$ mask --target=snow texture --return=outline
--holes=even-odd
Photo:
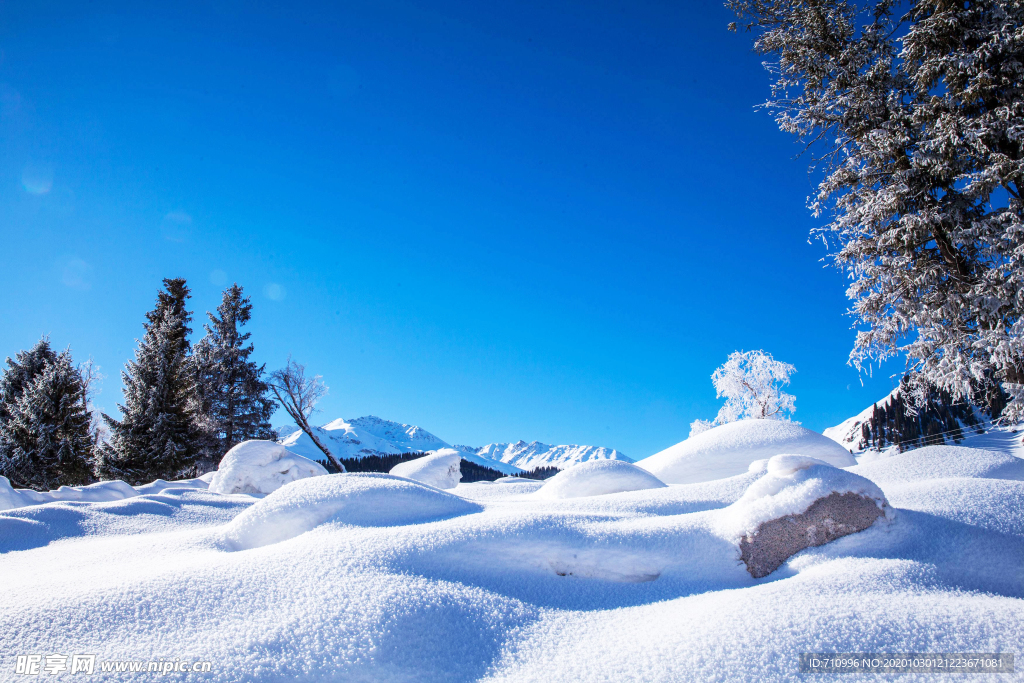
[[[460,452],[450,448],[446,448],[416,459],[400,463],[390,470],[390,474],[396,476],[407,478],[440,489],[448,489],[455,488],[461,479],[460,465],[462,458]]]
[[[211,493],[200,480],[153,485],[152,491],[109,502],[53,502],[0,512],[0,577],[5,589],[0,616],[0,671],[12,674],[17,653],[96,653],[97,661],[165,659],[213,661],[209,674],[176,674],[177,681],[300,681],[805,681],[797,669],[800,652],[1024,652],[1024,486],[1012,455],[967,449],[921,450],[850,469],[878,486],[895,509],[895,520],[798,553],[765,579],[753,579],[742,564],[736,541],[723,531],[747,504],[787,511],[817,479],[829,487],[875,491],[853,474],[801,459],[779,458],[726,479],[554,501],[532,494],[542,482],[470,483],[445,491],[386,474],[337,474],[297,480],[266,496]],[[116,680],[152,680],[152,673],[123,673]],[[846,674],[843,681],[876,680],[877,676]],[[929,681],[936,677],[907,675],[900,680]]]
[[[238,493],[269,494],[290,482],[304,478],[324,475],[328,472],[318,463],[291,452],[283,446],[273,441],[249,440],[236,445],[225,454],[209,484],[209,490],[217,493],[228,494]]]
[[[754,462],[781,454],[794,454],[812,456],[837,467],[855,466],[856,461],[850,453],[832,440],[792,422],[776,420],[744,420],[715,427],[636,463],[670,485],[714,480],[738,475],[748,470]]]
[[[536,495],[544,498],[559,499],[583,497],[659,488],[665,488],[665,484],[645,470],[627,462],[614,460],[596,460],[582,463],[564,470],[547,480]]]

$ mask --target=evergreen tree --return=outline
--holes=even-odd
[[[820,182],[809,204],[816,215],[832,219],[817,231],[829,247],[834,263],[851,277],[849,295],[858,331],[851,360],[858,367],[904,353],[922,391],[931,385],[959,401],[985,402],[999,397],[1002,417],[1010,422],[1024,417],[1024,130],[1024,2],[1000,0],[814,0],[726,0],[748,30],[754,31],[756,52],[767,56],[774,83],[768,106],[782,130],[801,136],[816,153]],[[1000,384],[1007,397],[994,396]]]
[[[133,484],[141,484],[158,478],[171,479],[194,473],[207,433],[188,338],[191,315],[186,309],[186,300],[191,296],[184,279],[164,279],[165,290],[159,293],[155,309],[147,314],[144,338],[139,342],[134,361],[129,361],[122,375],[125,403],[119,406],[123,417],[120,421],[103,415],[111,430],[111,439],[98,451],[97,474],[104,479],[118,478]]]
[[[51,349],[48,338],[42,337],[30,350],[17,352],[16,359],[6,358],[7,367],[0,379],[0,430],[9,418],[12,410],[23,393],[25,389],[47,366],[56,360],[57,354]]]
[[[86,407],[84,386],[81,374],[72,362],[70,351],[65,351],[42,367],[26,385],[14,405],[7,405],[7,418],[0,432],[0,440],[5,456],[0,463],[0,474],[7,477],[15,486],[40,490],[55,489],[62,485],[83,485],[92,481],[93,445],[90,430],[91,415]],[[45,352],[35,358],[46,358]]]
[[[7,433],[16,406],[24,391],[45,368],[56,359],[56,355],[52,350],[47,338],[43,336],[30,350],[17,352],[15,359],[6,358],[6,367],[0,379],[0,435]],[[9,446],[15,442],[0,438],[0,474],[11,469],[8,463],[12,455],[9,451]]]
[[[203,409],[212,426],[206,466],[214,465],[232,446],[249,439],[275,439],[270,423],[275,404],[268,395],[269,387],[263,380],[264,367],[248,360],[254,349],[252,344],[246,344],[252,334],[239,329],[251,320],[252,301],[243,295],[242,287],[235,284],[224,291],[221,305],[217,309],[217,313],[207,313],[210,323],[205,325],[206,335],[196,346],[195,354],[199,384],[203,397]]]

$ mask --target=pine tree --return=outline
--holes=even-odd
[[[921,384],[947,391],[956,401],[986,402],[1001,385],[1009,400],[999,408],[1007,421],[1024,417],[1024,118],[1024,3],[1007,1],[889,0],[726,0],[748,30],[755,31],[755,50],[771,59],[766,65],[775,79],[768,104],[782,130],[796,134],[816,150],[820,182],[809,203],[816,216],[828,215],[832,220],[817,231],[829,247],[834,263],[851,277],[849,295],[858,330],[851,360],[858,367],[904,353]]]
[[[207,450],[207,467],[216,464],[220,457],[236,444],[249,439],[271,439],[275,437],[270,424],[275,402],[269,397],[269,387],[263,380],[264,367],[248,360],[254,349],[252,344],[245,345],[252,334],[239,329],[251,320],[252,301],[243,295],[242,287],[235,284],[224,291],[222,301],[215,314],[208,312],[209,324],[205,325],[206,335],[196,346],[195,355],[200,388],[203,395],[203,409],[212,426],[212,438]]]
[[[91,415],[86,407],[84,386],[81,373],[72,362],[70,351],[66,350],[45,365],[25,386],[13,406],[7,405],[8,416],[0,433],[0,440],[5,456],[0,463],[0,474],[7,477],[15,486],[40,490],[55,489],[62,485],[83,485],[92,481],[93,445],[90,430]],[[46,358],[45,352],[35,358]]]
[[[25,390],[46,367],[56,359],[56,355],[51,349],[48,338],[42,337],[30,350],[17,352],[15,359],[6,358],[6,367],[0,379],[0,435],[7,432],[16,406]],[[9,461],[12,456],[7,444],[14,444],[10,439],[6,442],[0,437],[0,473],[10,470]]]
[[[119,421],[103,415],[111,430],[111,439],[99,450],[96,473],[103,479],[118,478],[133,484],[142,484],[157,478],[170,479],[194,473],[207,433],[188,338],[191,313],[186,310],[186,301],[190,295],[184,279],[164,279],[165,290],[159,293],[155,309],[147,314],[144,338],[139,342],[134,361],[129,361],[122,375],[125,403],[119,406],[123,418]]]
[[[16,354],[16,359],[6,358],[7,367],[0,379],[0,429],[9,417],[10,413],[27,386],[50,364],[56,360],[57,355],[51,348],[47,337],[42,337],[29,351],[21,351]]]

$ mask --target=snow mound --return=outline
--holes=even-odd
[[[943,478],[991,478],[1024,480],[1024,460],[1009,454],[995,451],[953,446],[929,446],[856,466],[850,470],[880,484],[900,483]]]
[[[328,474],[326,470],[316,462],[290,452],[283,446],[273,441],[249,440],[236,445],[227,452],[221,461],[217,471],[209,483],[209,490],[216,493],[229,494],[239,493],[268,494],[295,480]]]
[[[244,550],[275,544],[300,535],[328,522],[365,527],[383,527],[408,525],[440,520],[480,511],[479,505],[420,483],[387,474],[367,473],[353,473],[303,479],[284,486],[253,505],[226,526],[223,538],[232,550]]]
[[[78,487],[62,486],[55,491],[42,492],[26,489],[14,489],[7,478],[0,476],[0,510],[5,510],[60,501],[101,502],[111,502],[139,495],[139,491],[120,480],[100,482],[85,486]]]
[[[881,490],[874,482],[813,457],[790,454],[773,456],[767,463],[766,474],[751,485],[740,499],[727,509],[720,522],[720,529],[728,538],[738,541],[743,537],[754,534],[761,524],[787,516],[805,513],[815,502],[834,494],[853,494],[871,499],[889,520],[893,517],[892,509]]]
[[[785,453],[811,456],[836,467],[845,467],[857,464],[854,457],[833,440],[792,422],[772,420],[744,420],[719,426],[688,439],[636,463],[668,484],[694,483],[726,478],[745,473],[755,461]]]
[[[460,470],[461,456],[459,452],[450,448],[445,448],[420,458],[398,464],[389,471],[391,475],[402,477],[416,481],[441,489],[451,489],[458,485],[462,475]]]
[[[536,494],[540,497],[552,499],[575,498],[666,487],[666,484],[645,470],[632,464],[618,460],[595,460],[582,463],[560,472],[546,481]]]

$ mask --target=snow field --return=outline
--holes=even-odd
[[[842,471],[804,457],[780,457],[714,481],[572,498],[543,498],[543,482],[460,484],[448,492],[390,475],[351,474],[311,477],[287,484],[266,497],[214,494],[197,481],[108,503],[57,502],[0,513],[0,575],[7,593],[0,623],[0,672],[13,671],[15,652],[96,652],[99,659],[209,659],[217,664],[202,680],[514,681],[627,680],[664,681],[806,680],[795,669],[800,651],[1021,652],[1024,644],[1024,536],[1019,525],[1024,474],[1012,455],[937,446]],[[739,561],[736,543],[724,531],[746,505],[769,500],[773,513],[796,508],[811,482],[883,495],[896,510],[895,520],[799,553],[765,579],[753,580]],[[908,674],[900,680],[937,680]]]

